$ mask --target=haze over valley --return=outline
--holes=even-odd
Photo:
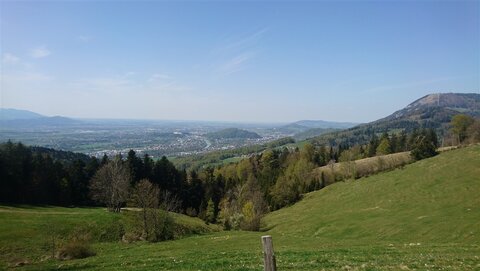
[[[142,155],[148,153],[151,157],[172,156],[181,156],[204,153],[266,143],[285,137],[294,137],[298,134],[309,133],[311,137],[337,129],[353,127],[356,123],[345,123],[322,121],[301,121],[293,123],[239,123],[229,122],[145,120],[97,119],[73,119],[65,117],[47,117],[30,111],[10,109],[0,109],[0,141],[12,140],[23,142],[27,144],[83,153],[101,158],[104,154],[111,156],[118,154],[125,154],[131,149]]]

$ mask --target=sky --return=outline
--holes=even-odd
[[[24,109],[50,116],[57,115],[79,118],[99,118],[271,122],[286,122],[304,119],[357,122],[369,122],[393,113],[426,94],[444,92],[480,93],[480,1],[307,1],[176,1],[10,1],[0,0],[0,107]]]

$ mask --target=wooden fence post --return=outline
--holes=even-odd
[[[268,235],[266,236],[262,236],[262,241],[264,257],[264,270],[267,271],[276,271],[276,262],[273,248],[273,244],[272,237]]]

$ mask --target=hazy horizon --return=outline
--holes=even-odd
[[[442,92],[480,93],[480,3],[476,1],[436,2],[222,2],[20,2],[1,1],[0,6],[1,40],[0,107],[29,110],[44,115],[88,119],[106,119],[267,123],[286,123],[301,120],[318,120],[363,123],[382,118],[428,94]]]
[[[274,121],[256,121],[242,120],[238,121],[220,120],[191,119],[169,119],[147,118],[112,118],[90,117],[85,118],[79,117],[75,117],[63,115],[55,114],[57,115],[49,115],[43,114],[26,109],[16,108],[6,108],[0,107],[0,109],[9,110],[11,109],[16,110],[27,111],[39,114],[45,117],[64,117],[78,120],[105,121],[149,121],[156,122],[154,121],[165,122],[192,122],[219,123],[230,124],[228,123],[237,124],[269,124],[273,125],[284,124],[288,124],[300,121],[321,121],[338,123],[342,123],[361,124],[361,123],[350,122],[346,121],[335,121],[320,119],[302,119],[291,121],[280,121],[282,120]]]

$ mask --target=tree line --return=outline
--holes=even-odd
[[[106,206],[112,211],[119,211],[121,207],[128,205],[144,208],[144,221],[148,221],[146,208],[158,208],[161,204],[163,209],[200,217],[208,223],[220,223],[227,229],[236,229],[259,230],[262,216],[266,213],[298,201],[304,193],[323,188],[327,184],[323,175],[319,177],[312,173],[315,168],[354,160],[399,152],[410,151],[413,158],[417,160],[435,155],[439,142],[434,129],[423,129],[410,132],[373,134],[367,144],[318,145],[307,143],[300,148],[275,147],[266,149],[234,163],[214,167],[206,166],[200,169],[179,169],[165,157],[155,160],[147,154],[139,158],[132,149],[126,156],[66,160],[52,158],[52,152],[43,152],[19,143],[8,142],[0,145],[0,202],[12,204],[46,204],[66,206],[90,206],[101,205]],[[478,139],[477,121],[465,121],[452,122],[452,133],[465,141]]]

